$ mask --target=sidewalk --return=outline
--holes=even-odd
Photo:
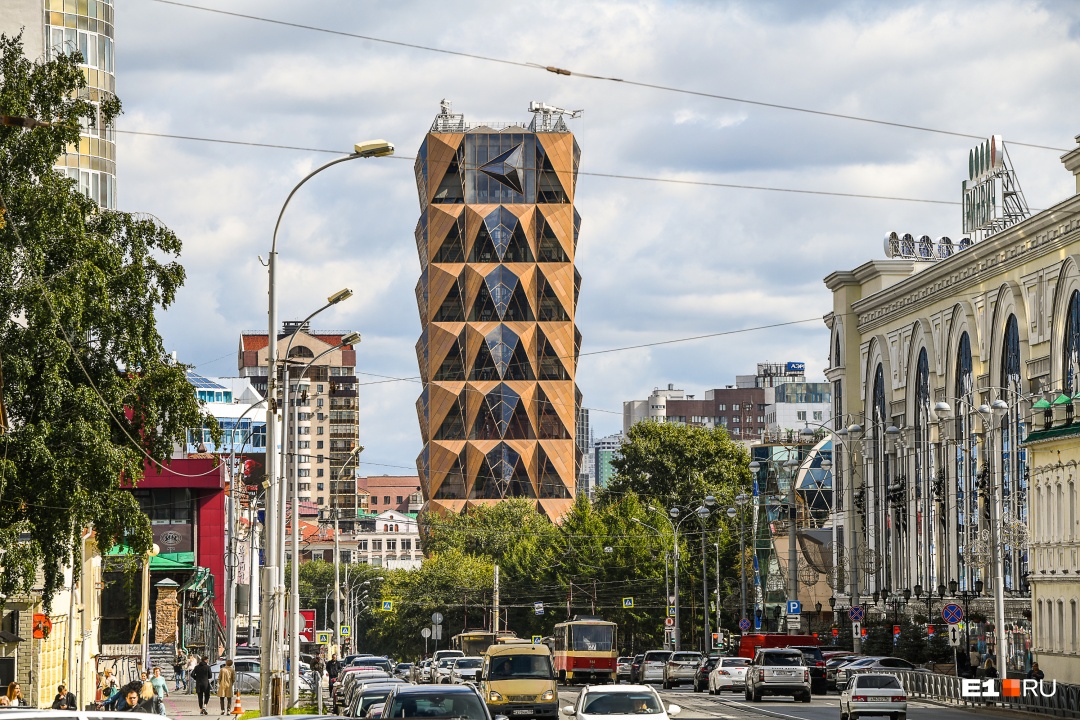
[[[182,691],[171,692],[164,700],[165,712],[168,718],[178,718],[201,717],[196,694],[187,695]],[[220,703],[217,695],[212,695],[207,710],[210,717],[236,717],[230,714],[233,708],[234,699],[230,699],[224,716],[219,715],[220,711]],[[258,697],[254,695],[241,696],[242,706],[245,712],[251,710],[258,710]]]

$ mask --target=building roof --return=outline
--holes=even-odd
[[[241,350],[246,351],[257,351],[266,348],[268,344],[268,334],[244,333],[241,336]],[[339,343],[345,333],[317,333],[319,332],[307,333],[301,332],[300,335],[306,335],[319,340],[330,345],[335,345]],[[352,349],[353,345],[343,345],[341,349]]]

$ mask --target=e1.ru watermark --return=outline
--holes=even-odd
[[[1001,697],[1008,698],[1031,697],[1053,697],[1056,693],[1056,680],[1046,681],[1040,681],[1033,679],[1011,679],[997,680],[990,678],[985,680],[971,679],[961,679],[961,697],[970,698],[994,698]],[[1000,682],[1000,691],[996,686]]]

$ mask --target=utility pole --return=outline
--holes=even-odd
[[[494,583],[493,606],[493,617],[494,621],[492,626],[493,632],[497,634],[499,632],[500,616],[500,606],[499,567],[497,563],[494,567]]]
[[[334,547],[334,597],[335,643],[340,649],[341,645],[341,624],[340,591],[340,556],[339,533],[339,513],[337,508],[332,508],[330,511],[333,517]]]
[[[277,300],[275,274],[276,247],[271,249],[268,262],[269,274],[269,295],[267,365],[267,400],[268,404],[266,422],[266,477],[268,482],[265,501],[264,532],[264,563],[261,586],[260,629],[260,654],[262,671],[260,675],[260,714],[264,716],[281,714],[280,685],[271,680],[275,653],[273,649],[278,645],[281,629],[274,620],[278,609],[275,602],[275,593],[278,583],[278,570],[277,565],[279,536],[277,530],[277,497],[279,489],[277,485],[277,377]]]
[[[792,470],[789,482],[789,536],[788,541],[789,601],[797,601],[799,596],[798,579],[797,525],[797,512],[795,486],[798,475],[798,466]],[[791,627],[791,623],[789,621],[787,631],[789,635],[796,634],[798,631]]]
[[[708,592],[707,571],[707,557],[705,539],[705,532],[704,519],[702,519],[701,545],[702,557],[703,604],[704,633],[703,640],[703,656],[707,657],[709,653],[711,641],[711,635]]]
[[[679,651],[681,646],[680,637],[681,633],[680,614],[679,591],[679,549],[677,532],[674,536],[673,566],[674,564],[673,581],[674,590],[673,594],[675,599],[674,604],[674,636],[673,640],[674,644],[674,650]]]

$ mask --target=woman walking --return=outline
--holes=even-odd
[[[182,650],[177,655],[173,665],[175,690],[180,691],[184,687],[186,667],[186,659]]]
[[[192,672],[201,715],[208,715],[206,706],[209,702],[211,687],[211,681],[212,673],[205,657],[201,657],[198,663]]]
[[[9,706],[13,707],[20,706],[25,706],[27,703],[23,697],[20,685],[16,682],[11,682],[8,687],[6,695],[9,702]]]
[[[163,715],[165,714],[162,700],[157,695],[151,682],[147,681],[143,683],[139,693],[138,711],[142,713]]]
[[[220,715],[224,715],[232,710],[228,703],[232,696],[234,691],[235,673],[235,668],[233,664],[233,660],[230,659],[225,661],[225,665],[220,671],[218,677],[218,693],[220,705]]]
[[[187,694],[193,694],[195,687],[195,681],[192,673],[193,673],[198,663],[198,656],[194,653],[188,656],[186,667],[186,672]]]

